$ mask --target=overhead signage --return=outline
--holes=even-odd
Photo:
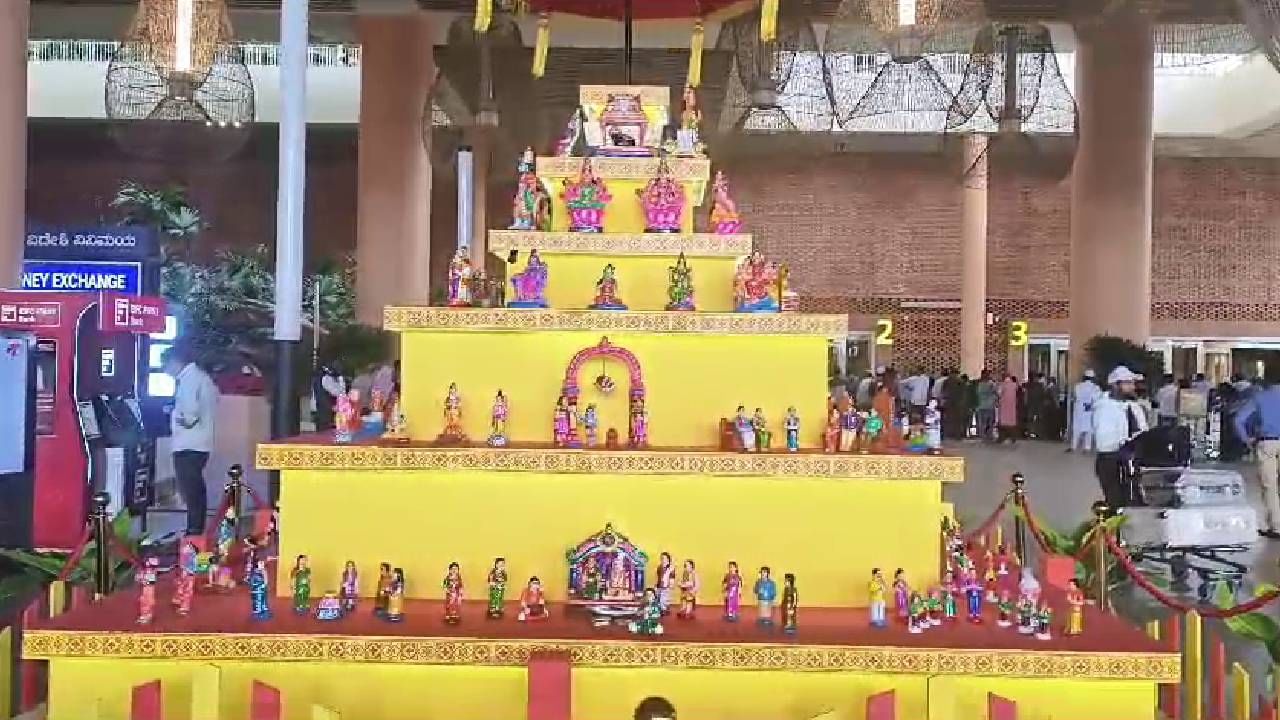
[[[875,344],[881,346],[891,346],[894,342],[894,323],[892,319],[883,318],[876,321]]]
[[[133,295],[141,295],[142,281],[141,264],[136,262],[124,262],[25,260],[23,265],[22,290],[46,292],[115,292]]]
[[[163,333],[166,328],[166,306],[164,300],[154,297],[132,296],[112,292],[104,293],[100,306],[100,329],[107,332],[126,332],[142,334]]]
[[[0,324],[9,327],[40,328],[54,328],[61,326],[61,315],[62,303],[55,301],[51,302],[29,301],[6,301],[0,304]]]
[[[1009,343],[1011,347],[1023,347],[1027,345],[1029,341],[1029,322],[1021,320],[1015,320],[1010,322],[1009,329]]]
[[[67,260],[143,260],[156,255],[155,233],[148,227],[121,227],[75,228],[31,226],[26,231],[24,257],[28,259]]]

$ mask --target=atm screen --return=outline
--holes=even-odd
[[[22,473],[26,468],[26,445],[28,434],[28,406],[25,396],[28,387],[29,357],[29,340],[22,337],[7,336],[0,340],[4,344],[0,354],[0,383],[6,402],[0,403],[0,437],[6,438],[6,442],[0,444],[0,474]]]

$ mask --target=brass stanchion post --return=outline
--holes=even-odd
[[[1020,473],[1014,473],[1011,478],[1012,488],[1012,500],[1019,511],[1014,513],[1014,551],[1020,568],[1026,565],[1025,547],[1026,522],[1021,513],[1026,511],[1025,504],[1025,477]]]
[[[107,510],[110,500],[109,493],[100,492],[93,495],[92,502],[91,520],[93,537],[97,553],[95,560],[95,599],[100,599],[107,596],[111,591],[110,557],[112,534],[111,522]]]
[[[224,491],[228,501],[228,508],[232,511],[234,520],[233,527],[233,536],[237,543],[240,539],[240,522],[242,515],[242,508],[244,491],[243,474],[242,466],[238,464],[232,464],[227,471],[228,481]]]
[[[1092,506],[1095,522],[1092,532],[1092,541],[1094,545],[1095,571],[1097,585],[1096,590],[1096,598],[1098,607],[1105,611],[1109,608],[1107,594],[1109,580],[1107,568],[1107,539],[1105,525],[1110,509],[1104,501],[1096,501]]]

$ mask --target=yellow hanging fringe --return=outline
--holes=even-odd
[[[779,6],[779,0],[762,0],[761,7],[760,32],[760,39],[765,42],[771,42],[776,40],[777,36],[777,21]]]
[[[550,41],[550,22],[548,13],[542,13],[539,17],[536,36],[533,63],[531,71],[534,77],[541,78],[545,73]]]
[[[478,33],[487,33],[491,23],[493,11],[493,4],[494,0],[476,0],[476,7],[474,19],[474,31]]]
[[[696,88],[700,86],[702,70],[702,59],[704,47],[704,26],[702,21],[698,20],[695,24],[690,43],[690,54],[686,85]]]

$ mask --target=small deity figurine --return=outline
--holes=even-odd
[[[488,604],[487,617],[491,619],[499,619],[503,616],[506,587],[508,578],[505,558],[499,557],[494,560],[493,566],[487,575],[488,597]]]
[[[694,561],[687,558],[684,562],[679,584],[681,604],[681,608],[677,615],[681,619],[694,619],[696,612],[697,594],[699,587],[699,582]]]
[[[674,266],[669,267],[669,273],[668,302],[665,308],[670,311],[695,311],[696,307],[692,275],[692,271],[683,252],[681,252]]]
[[[742,579],[739,573],[737,562],[731,561],[728,565],[728,571],[722,579],[723,605],[723,619],[728,622],[738,622],[742,588]]]
[[[646,588],[643,594],[640,613],[637,619],[628,624],[629,631],[634,634],[647,635],[663,635],[664,629],[661,623],[662,613],[661,605],[653,588]]]
[[[747,416],[745,406],[739,405],[737,408],[734,420],[734,427],[739,437],[740,449],[743,452],[754,452],[756,449],[756,437],[755,426],[751,417]]]
[[[1008,552],[1005,545],[1001,544],[997,546],[996,559],[996,573],[998,577],[1003,577],[1010,574],[1009,566],[1010,560]]]
[[[715,234],[735,234],[741,231],[742,225],[736,204],[730,196],[728,183],[727,179],[722,171],[717,171],[713,181],[713,202],[710,214],[710,223]]]
[[[643,395],[633,394],[630,405],[629,416],[629,430],[628,445],[634,449],[648,448],[648,415]]]
[[[391,580],[388,591],[386,612],[383,618],[389,622],[397,623],[403,621],[405,593],[405,580],[403,568],[396,567],[392,572]]]
[[[507,398],[499,388],[493,402],[491,413],[491,431],[487,443],[492,447],[505,447],[508,442],[506,431],[506,427],[508,412]]]
[[[941,589],[943,598],[943,615],[946,621],[956,621],[957,609],[956,597],[959,589],[955,581],[953,572],[949,570],[944,573]]]
[[[781,607],[784,633],[794,635],[797,631],[798,599],[798,592],[796,586],[796,576],[792,573],[785,573]]]
[[[1021,573],[1021,578],[1018,589],[1021,595],[1027,598],[1034,604],[1038,602],[1040,597],[1041,587],[1030,568],[1023,567]]]
[[[460,565],[456,562],[451,562],[448,567],[446,576],[442,583],[444,594],[444,619],[447,624],[458,624],[461,620],[461,616],[463,592],[463,582],[460,569]]]
[[[564,179],[561,194],[570,215],[570,231],[598,233],[603,231],[604,217],[604,210],[611,197],[604,182],[595,175],[590,158],[584,158],[578,176],[575,180]]]
[[[927,605],[928,619],[931,625],[935,626],[939,626],[943,624],[942,609],[942,601],[941,592],[937,587],[930,591],[926,601]]]
[[[636,191],[646,219],[645,233],[678,233],[681,229],[681,222],[686,203],[683,189],[673,177],[670,168],[665,159],[660,159],[655,175],[644,187]]]
[[[351,612],[355,610],[358,601],[359,589],[358,571],[355,562],[347,559],[342,574],[340,584],[340,595],[343,612]]]
[[[555,153],[557,157],[567,157],[581,154],[585,140],[584,134],[585,114],[581,106],[577,106],[574,110],[567,121],[561,136],[556,142]]]
[[[1025,635],[1033,634],[1035,630],[1036,613],[1036,603],[1024,596],[1019,598],[1017,606],[1017,611],[1018,633]]]
[[[998,598],[998,593],[999,585],[992,552],[987,549],[985,560],[985,568],[983,576],[983,583],[986,589],[986,601],[993,604]]]
[[[293,609],[295,614],[302,615],[308,614],[310,609],[311,571],[308,560],[307,555],[298,555],[295,562],[295,566],[290,573],[290,577],[292,584],[292,591]]]
[[[734,284],[735,292],[735,308],[737,312],[752,313],[770,313],[779,312],[780,306],[777,296],[779,271],[776,264],[766,260],[760,250],[756,249],[740,263],[736,271]]]
[[[621,300],[618,295],[618,282],[616,276],[616,267],[610,262],[604,268],[601,276],[596,285],[596,293],[593,303],[587,307],[594,310],[628,310],[627,306]]]
[[[677,148],[678,153],[685,156],[700,155],[702,151],[701,144],[699,140],[699,132],[702,120],[702,114],[697,96],[696,89],[690,85],[686,85],[682,95],[682,106],[679,127],[676,132]]]
[[[143,625],[150,624],[154,617],[156,598],[156,585],[158,578],[158,558],[152,556],[145,558],[135,574],[135,581],[138,586],[138,610],[137,623]]]
[[[918,593],[912,592],[907,607],[909,615],[908,618],[908,631],[913,634],[920,634],[932,624],[928,618],[928,608],[925,599]]]
[[[631,574],[627,568],[625,559],[619,555],[615,555],[609,565],[608,576],[604,587],[603,600],[621,600],[630,601],[635,599],[636,592],[633,586]]]
[[[582,591],[583,598],[589,600],[600,600],[604,592],[604,581],[602,572],[597,559],[593,556],[588,558],[583,572]]]
[[[997,603],[998,615],[997,626],[1006,628],[1011,626],[1014,609],[1014,605],[1007,590],[1002,590]]]
[[[572,410],[568,405],[565,396],[561,395],[558,399],[553,412],[553,444],[557,447],[568,447],[570,442],[570,434],[572,427]]]
[[[339,394],[335,402],[334,415],[334,442],[342,444],[351,443],[359,426],[358,412],[359,404],[359,392],[354,389],[347,393]]]
[[[1047,602],[1044,602],[1036,614],[1035,623],[1035,631],[1034,635],[1038,640],[1047,641],[1052,639],[1051,624],[1052,626],[1052,610]]]
[[[178,574],[173,597],[173,603],[179,616],[186,616],[190,613],[194,594],[195,578],[197,571],[197,560],[198,550],[194,542],[185,538],[182,542],[178,560]]]
[[[883,430],[884,426],[883,421],[876,410],[872,409],[869,413],[863,426],[863,431],[865,438],[863,445],[865,447],[877,447],[879,437]]]
[[[549,616],[544,594],[540,580],[537,576],[532,576],[520,596],[521,609],[517,617],[518,622],[546,620]]]
[[[901,567],[895,571],[893,585],[895,601],[895,609],[897,617],[904,622],[908,621],[909,613],[909,601],[910,589],[906,580],[905,572]]]
[[[756,440],[756,450],[762,452],[770,450],[772,434],[767,427],[767,421],[761,408],[756,408],[751,421]]]
[[[787,451],[794,453],[799,451],[800,419],[794,406],[788,407],[786,415],[784,419],[784,428],[786,439]]]
[[[869,607],[870,623],[872,627],[883,628],[887,626],[886,613],[886,600],[888,589],[887,584],[879,567],[873,568],[868,586]]]
[[[507,301],[507,308],[548,308],[548,303],[545,297],[548,279],[548,267],[539,255],[537,249],[529,251],[529,256],[524,270],[513,274],[510,279],[514,295],[514,299]]]
[[[315,616],[316,620],[323,621],[335,621],[341,619],[343,614],[341,602],[335,592],[327,591],[318,602]]]
[[[753,593],[756,597],[758,610],[757,625],[770,628],[773,624],[773,606],[777,597],[776,583],[771,576],[771,569],[767,566],[761,566],[758,577],[753,586]]]
[[[476,274],[469,256],[469,250],[465,247],[459,247],[449,265],[448,270],[448,307],[471,307],[473,303],[473,289],[472,285]]]
[[[968,618],[969,622],[980,625],[983,621],[981,616],[983,597],[983,586],[978,580],[976,569],[971,565],[962,573],[962,586],[967,600]]]
[[[656,580],[654,587],[664,616],[670,613],[676,581],[676,573],[674,563],[670,553],[664,551],[660,555]]]
[[[259,560],[257,565],[249,580],[249,586],[251,601],[252,619],[262,621],[270,620],[272,616],[269,604],[269,594],[270,590],[265,560]]]
[[[387,440],[393,440],[399,442],[408,442],[407,422],[403,410],[403,404],[397,395],[393,395],[393,399],[388,404],[385,419],[385,430],[382,437]]]
[[[587,405],[582,417],[582,423],[585,439],[586,447],[593,448],[597,446],[598,442],[598,428],[599,422],[597,406],[593,403]]]
[[[462,402],[456,383],[450,383],[444,403],[444,410],[443,414],[444,424],[443,430],[439,436],[438,441],[453,444],[461,443],[466,441],[466,435],[462,425],[463,421]]]
[[[839,438],[839,452],[853,452],[857,446],[857,440],[859,419],[857,410],[851,405],[840,413]]]
[[[384,562],[379,565],[379,577],[375,599],[374,614],[378,616],[385,616],[387,612],[387,608],[394,578],[392,567],[389,563]]]
[[[838,407],[833,402],[829,408],[827,425],[824,434],[824,452],[829,453],[834,453],[839,451],[842,426],[841,420],[842,414]]]
[[[536,173],[536,162],[532,148],[526,148],[518,165],[519,177],[517,188],[513,202],[513,219],[509,229],[528,231],[545,231],[550,229],[550,198]]]
[[[930,399],[924,413],[924,435],[927,451],[931,454],[937,454],[941,452],[942,442],[942,432],[941,428],[942,416],[936,400]]]
[[[1065,598],[1069,608],[1067,622],[1063,632],[1064,636],[1077,636],[1083,634],[1083,610],[1085,602],[1085,596],[1081,589],[1079,580],[1072,577],[1069,581],[1069,588]]]

